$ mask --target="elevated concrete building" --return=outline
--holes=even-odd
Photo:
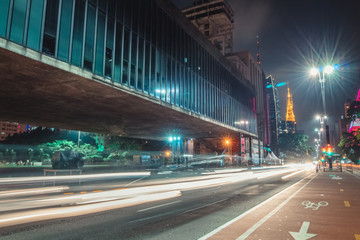
[[[166,0],[128,1],[100,0],[72,0],[34,1],[6,0],[0,2],[0,85],[0,120],[13,121],[35,125],[89,132],[107,133],[131,137],[166,140],[175,132],[183,139],[218,138],[228,135],[238,139],[240,134],[249,138],[258,138],[257,113],[253,103],[256,96],[256,90],[254,84],[238,72],[223,55],[231,45],[229,41],[229,29],[220,30],[216,33],[223,36],[222,53],[202,34],[183,15],[171,2]],[[216,7],[226,15],[231,16],[222,0],[218,2],[224,5]],[[240,119],[247,119],[248,123],[245,127],[235,123]]]
[[[254,112],[256,112],[258,135],[258,142],[254,142],[254,145],[258,145],[258,150],[256,154],[262,156],[263,148],[264,144],[268,144],[270,140],[269,132],[268,109],[267,99],[265,97],[265,75],[259,64],[260,62],[253,57],[248,51],[237,52],[233,52],[233,36],[234,22],[233,11],[226,0],[195,0],[192,6],[187,8],[182,11],[184,14],[215,47],[230,61],[233,68],[237,71],[239,75],[244,77],[250,81],[255,86],[256,92],[256,96],[251,104]],[[236,122],[246,122],[246,119],[240,119]],[[250,147],[253,143],[249,143]]]

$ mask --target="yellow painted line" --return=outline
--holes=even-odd
[[[360,240],[360,234],[354,234],[356,240]]]
[[[124,190],[129,188],[116,188],[118,189],[113,189],[116,190]]]
[[[82,194],[87,193],[86,191],[81,191],[83,192],[79,192]]]
[[[344,201],[345,207],[350,207],[350,205],[349,201]]]
[[[95,191],[91,191],[94,192],[102,192],[102,190],[93,190]]]
[[[67,193],[63,193],[66,194],[73,194],[73,192],[69,192]]]
[[[340,189],[340,192],[343,192],[344,190],[345,189]]]

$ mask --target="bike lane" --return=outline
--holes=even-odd
[[[360,187],[360,179],[346,172],[320,172],[322,173],[310,175],[291,187],[281,192],[268,200],[236,218],[200,239],[259,239],[263,240],[286,239],[304,240],[309,239],[353,239],[360,240]]]

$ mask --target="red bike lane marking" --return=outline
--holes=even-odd
[[[360,198],[360,192],[356,186],[356,181],[360,181],[340,173],[342,177],[342,185],[344,192],[340,193],[338,184],[328,176],[330,174],[322,174],[307,186],[290,201],[251,235],[246,239],[294,239],[298,240],[307,239],[324,239],[328,240],[332,239],[336,240],[343,239],[354,239],[360,228],[360,224],[358,221],[360,210],[359,200],[355,201]],[[351,207],[344,207],[344,199],[352,199],[348,202],[355,202]],[[305,223],[309,223],[308,224],[305,232],[300,232]],[[289,232],[294,232],[297,234],[294,238]]]
[[[245,233],[250,235],[254,230],[262,224],[260,221],[265,221],[278,211],[284,205],[303,188],[312,181],[312,180],[316,175],[309,179],[309,174],[308,176],[280,192],[269,199],[258,205],[246,212],[240,215],[236,218],[223,225],[199,239],[237,239],[241,235]],[[251,231],[250,233],[247,231]]]
[[[294,185],[282,192],[277,196],[259,207],[240,216],[234,221],[212,234],[205,235],[202,239],[259,239],[263,240],[286,239],[354,239],[358,236],[360,227],[358,220],[360,212],[360,198],[359,179],[345,173],[341,173],[342,179],[334,178],[330,177],[331,173],[321,173],[316,177],[302,183],[295,187]],[[344,207],[344,200],[350,201],[350,207]],[[336,183],[341,180],[341,186]],[[344,190],[340,193],[340,187]]]

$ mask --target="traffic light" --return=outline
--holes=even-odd
[[[324,146],[322,149],[322,153],[325,154],[326,152],[326,148]]]
[[[170,157],[171,153],[170,151],[166,151],[165,154],[166,157]]]
[[[324,157],[321,157],[321,161],[324,162]]]
[[[330,157],[332,154],[332,148],[329,143],[327,146],[327,153]]]

